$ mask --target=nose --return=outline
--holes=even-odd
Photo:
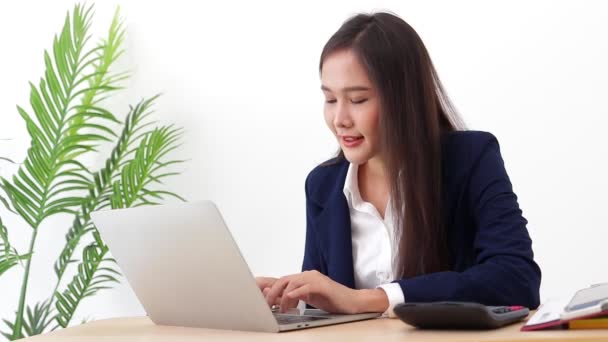
[[[350,128],[353,124],[348,107],[343,102],[339,101],[338,102],[335,109],[334,122],[334,126],[338,128]]]

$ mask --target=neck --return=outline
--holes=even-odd
[[[368,180],[377,181],[385,181],[385,169],[384,164],[379,160],[375,159],[371,159],[363,164],[359,165],[359,172],[363,172]]]

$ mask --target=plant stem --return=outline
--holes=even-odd
[[[29,249],[29,253],[30,257],[26,260],[26,266],[22,284],[16,320],[13,328],[13,332],[12,339],[17,339],[23,337],[22,332],[22,327],[23,315],[25,303],[27,287],[31,263],[33,250],[37,234],[37,229],[34,227]]]

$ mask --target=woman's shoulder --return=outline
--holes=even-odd
[[[443,173],[450,181],[448,183],[454,182],[458,183],[463,177],[468,178],[473,172],[479,168],[483,168],[482,172],[494,172],[503,167],[499,144],[497,139],[492,133],[481,131],[452,131],[444,134],[442,141],[442,155]],[[487,162],[481,162],[482,160]]]
[[[318,198],[322,203],[325,196],[326,197],[328,193],[342,189],[344,185],[344,181],[348,170],[349,163],[343,156],[339,156],[330,159],[318,165],[310,171],[306,179],[306,193],[313,198]]]
[[[442,147],[446,150],[452,150],[475,151],[483,148],[490,144],[498,144],[497,138],[492,133],[483,131],[465,130],[467,131],[456,131],[446,132],[443,137]]]
[[[499,146],[497,138],[491,133],[483,131],[453,131],[445,133],[442,140],[442,145],[443,159],[444,163],[456,163],[461,164],[474,163],[480,156],[489,151],[499,151]]]

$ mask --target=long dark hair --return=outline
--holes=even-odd
[[[319,68],[322,73],[323,62],[331,54],[340,50],[351,49],[366,68],[371,81],[378,91],[380,98],[379,126],[381,138],[381,156],[385,165],[398,240],[399,252],[395,276],[405,278],[449,269],[449,263],[442,205],[441,137],[445,132],[464,129],[464,125],[460,119],[445,92],[423,42],[413,28],[398,16],[388,13],[359,14],[347,20],[329,40],[322,51]],[[337,158],[345,158],[341,150]]]

